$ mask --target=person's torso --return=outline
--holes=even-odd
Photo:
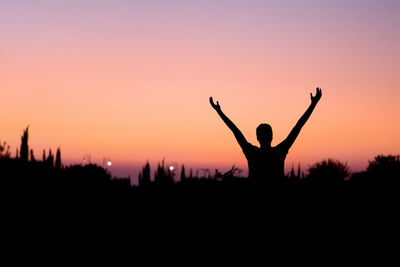
[[[272,147],[267,149],[261,148],[255,146],[251,146],[245,154],[248,162],[249,172],[249,177],[256,179],[266,179],[271,180],[285,176],[284,175],[284,161],[286,157],[286,153],[277,147]]]

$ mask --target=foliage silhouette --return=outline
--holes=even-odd
[[[185,168],[183,164],[182,166],[181,173],[180,181],[184,181],[186,178]]]
[[[301,167],[299,162],[297,170],[297,174],[296,175],[295,170],[293,164],[290,172],[290,174],[288,174],[288,177],[292,183],[294,183],[299,184],[304,177],[302,177],[301,172]]]
[[[27,162],[28,160],[28,155],[29,149],[28,142],[29,132],[28,134],[29,128],[29,126],[27,126],[24,130],[22,135],[21,138],[20,154],[20,158],[23,162]]]
[[[33,149],[30,149],[30,161],[34,162],[37,160],[35,158]]]
[[[47,158],[46,161],[49,166],[52,167],[54,166],[54,157],[52,153],[51,149],[49,149],[49,153]]]
[[[56,157],[55,164],[55,168],[57,169],[61,169],[62,165],[61,160],[61,153],[60,148],[57,148]]]
[[[156,171],[154,180],[156,185],[160,187],[168,187],[166,188],[173,186],[174,182],[174,180],[173,173],[167,168],[165,166],[164,160],[162,160],[162,164],[158,163],[157,171]]]
[[[377,155],[374,160],[370,161],[368,166],[367,169],[367,173],[369,173],[373,175],[380,175],[380,176],[396,178],[400,179],[400,155],[395,156],[391,155],[386,156],[382,155]]]
[[[148,161],[145,166],[143,168],[141,173],[139,173],[139,186],[146,186],[150,185],[151,181],[150,176],[150,165]]]
[[[354,173],[349,181],[350,184],[356,185],[360,185],[376,187],[387,187],[398,188],[400,185],[400,155],[378,155],[371,161],[369,161],[369,164],[365,172]]]
[[[316,163],[310,166],[308,170],[309,174],[305,180],[306,183],[319,184],[343,184],[345,178],[349,177],[349,168],[346,163],[343,163],[337,160],[331,159],[327,159],[329,160],[324,160]]]
[[[204,202],[209,203],[211,209],[222,209],[227,206],[213,206],[214,200],[221,205],[236,205],[240,201],[254,201],[258,203],[273,203],[277,201],[288,203],[295,200],[298,206],[310,196],[328,197],[333,195],[327,193],[338,185],[348,188],[367,185],[374,193],[377,185],[383,188],[389,188],[397,190],[399,184],[400,170],[400,156],[380,155],[370,162],[366,171],[354,174],[349,179],[345,180],[349,173],[348,165],[335,160],[329,159],[315,163],[309,169],[309,175],[300,180],[300,164],[296,175],[293,166],[291,174],[282,178],[282,182],[269,187],[261,186],[259,182],[252,179],[240,177],[240,170],[233,165],[231,169],[224,173],[216,170],[214,176],[208,171],[200,175],[199,169],[194,176],[191,168],[188,178],[185,173],[185,168],[182,164],[181,179],[174,182],[175,173],[165,166],[164,160],[158,166],[154,174],[154,181],[151,180],[150,162],[147,162],[140,173],[139,186],[131,186],[129,179],[112,177],[111,173],[102,167],[93,164],[61,166],[61,150],[57,148],[56,159],[56,164],[54,164],[54,157],[50,149],[47,158],[44,150],[42,161],[35,160],[31,149],[31,160],[26,162],[17,157],[11,159],[7,143],[2,141],[0,153],[0,188],[4,193],[31,205],[69,205],[73,203],[91,203],[100,210],[108,203],[113,207],[133,207],[137,209],[142,205],[152,204],[158,207],[164,207],[169,204],[180,205],[192,205],[197,202]],[[21,138],[21,148],[28,147],[28,127]],[[302,193],[313,187],[318,189],[310,195]],[[262,198],[261,202],[257,202],[256,198]]]
[[[10,150],[10,146],[6,143],[8,142],[2,141],[4,142],[0,142],[0,159],[5,159],[10,158],[11,154]]]

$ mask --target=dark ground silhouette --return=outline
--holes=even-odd
[[[129,179],[113,177],[107,170],[100,166],[92,164],[63,166],[59,167],[48,161],[30,161],[26,162],[20,159],[10,158],[0,158],[0,177],[1,189],[4,195],[9,194],[23,198],[40,198],[44,196],[52,196],[58,199],[74,199],[96,197],[102,197],[110,199],[126,199],[141,197],[146,198],[146,195],[168,194],[172,196],[181,194],[190,196],[199,195],[208,195],[209,197],[227,194],[251,194],[256,193],[260,195],[276,194],[281,191],[286,192],[308,190],[335,190],[369,188],[373,190],[378,189],[397,190],[400,183],[400,157],[390,155],[386,156],[380,155],[370,162],[366,171],[350,174],[347,165],[331,159],[322,161],[310,166],[307,175],[303,176],[291,174],[281,177],[281,181],[262,186],[258,182],[251,179],[236,176],[238,170],[233,166],[231,170],[225,173],[221,173],[216,169],[215,174],[202,177],[181,175],[179,180],[165,165],[160,163],[153,176],[148,162],[139,176],[140,185],[132,186]]]

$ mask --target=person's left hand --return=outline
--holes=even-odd
[[[321,99],[322,95],[322,91],[321,89],[317,87],[316,89],[316,93],[314,97],[311,92],[310,95],[312,103],[316,103],[315,104]]]

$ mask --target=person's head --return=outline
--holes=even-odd
[[[261,147],[262,146],[270,146],[272,141],[273,135],[272,129],[270,125],[268,124],[263,123],[258,126],[256,130],[257,139],[259,142]]]

